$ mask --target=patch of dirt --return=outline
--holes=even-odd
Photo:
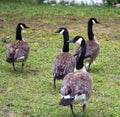
[[[6,110],[4,109],[0,109],[0,116],[5,117],[35,117],[33,116],[32,116],[27,113],[19,114],[13,111]]]
[[[17,113],[13,111],[10,112],[10,111],[3,109],[5,110],[0,109],[0,115],[3,115],[5,117],[16,117],[17,115]]]
[[[87,32],[87,25],[88,19],[86,18],[76,16],[72,14],[68,14],[63,16],[59,15],[40,15],[40,14],[34,17],[40,18],[38,19],[40,20],[39,24],[36,24],[36,26],[39,26],[40,30],[43,30],[44,27],[44,31],[49,32],[54,31],[52,30],[56,30],[61,27],[66,27],[71,30],[74,31],[79,32],[80,30],[83,31]],[[115,40],[118,39],[119,39],[120,29],[120,19],[118,18],[109,18],[105,19],[99,19],[101,24],[97,25],[94,26],[93,29],[94,27],[94,32],[97,32],[102,35],[105,35],[108,40],[114,40],[114,39],[114,37],[116,37],[118,38],[115,38]],[[46,22],[44,21],[46,18]],[[37,20],[36,18],[35,20]]]
[[[47,33],[54,32],[60,28],[61,27],[66,27],[73,32],[77,32],[75,33],[77,34],[81,32],[85,32],[86,35],[87,31],[87,23],[89,18],[85,17],[75,16],[77,15],[71,14],[67,14],[63,16],[64,15],[55,15],[41,14],[37,14],[34,16],[30,18],[25,18],[23,14],[1,14],[0,17],[0,24],[3,23],[5,24],[4,27],[8,25],[9,23],[9,27],[12,27],[12,29],[15,33],[15,27],[18,22],[21,21],[25,23],[29,26],[31,30],[31,34],[39,33],[40,32]],[[94,25],[93,30],[94,28],[94,32],[96,35],[96,32],[102,37],[106,39],[107,40],[118,40],[120,37],[120,19],[118,18],[111,18],[109,17],[105,19],[101,18],[98,18],[101,24],[97,25]],[[8,18],[9,16],[9,20],[5,20]],[[2,40],[5,41],[6,43],[6,40]]]

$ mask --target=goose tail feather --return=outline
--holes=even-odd
[[[74,98],[70,98],[66,99],[63,97],[60,101],[60,103],[59,104],[63,106],[67,106],[71,104],[73,102]]]
[[[14,58],[8,58],[5,60],[9,63],[11,63],[15,62],[15,59]]]

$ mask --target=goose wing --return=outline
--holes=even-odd
[[[99,52],[99,45],[95,42],[91,41],[93,42],[90,41],[86,43],[86,51],[85,58],[92,57],[93,56],[97,56]]]
[[[71,97],[76,97],[74,96],[84,94],[88,97],[91,95],[92,91],[92,80],[88,73],[84,72],[86,73],[78,71],[77,72],[73,72],[68,74],[65,76],[62,84],[61,91],[62,96],[69,95],[71,95]]]
[[[75,51],[74,58],[75,56],[76,60],[77,62],[81,54],[81,46],[78,46]]]
[[[23,41],[18,40],[16,41],[15,41],[9,44],[7,48],[7,54],[6,55],[7,59],[13,59],[14,60],[20,57],[24,56],[28,57],[27,56],[29,52],[29,47],[27,43]]]
[[[68,73],[73,71],[75,67],[76,63],[76,61],[74,57],[70,54],[66,52],[59,54],[54,61],[52,69],[54,76],[59,76],[68,74]]]
[[[15,52],[15,54],[14,58],[19,58],[24,56],[26,59],[29,53],[29,50],[30,48],[27,43],[21,43],[21,45],[19,45]]]

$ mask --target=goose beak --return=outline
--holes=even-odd
[[[73,39],[71,39],[66,42],[68,43],[74,43]]]
[[[28,26],[24,26],[24,28],[30,28]]]
[[[99,24],[101,23],[97,21],[97,24]]]
[[[59,30],[55,32],[55,33],[59,33]]]
[[[25,26],[25,28],[30,28],[26,26]]]

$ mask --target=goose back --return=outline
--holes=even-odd
[[[10,63],[16,62],[19,61],[26,61],[27,58],[29,53],[29,47],[28,43],[23,41],[24,40],[17,40],[13,42],[8,45],[6,57],[7,57],[7,60],[6,61]]]
[[[85,94],[87,98],[87,99],[91,96],[92,92],[92,80],[90,76],[87,72],[79,71],[75,71],[77,72],[72,73],[74,72],[67,74],[69,75],[66,75],[64,79],[62,84],[61,91],[60,91],[62,95],[62,96],[71,95],[69,96],[74,97],[79,94],[79,95],[81,94]]]
[[[76,61],[74,57],[73,58],[73,54],[72,56],[71,54],[67,52],[62,52],[64,53],[60,53],[56,58],[54,61],[52,68],[53,73],[54,77],[58,77],[58,79],[62,79],[64,76],[70,72],[73,72],[76,65]]]
[[[89,58],[90,57],[92,61],[95,60],[96,57],[98,56],[100,48],[98,43],[95,37],[94,40],[90,40],[89,42],[89,39],[86,43],[86,51],[85,58]]]

